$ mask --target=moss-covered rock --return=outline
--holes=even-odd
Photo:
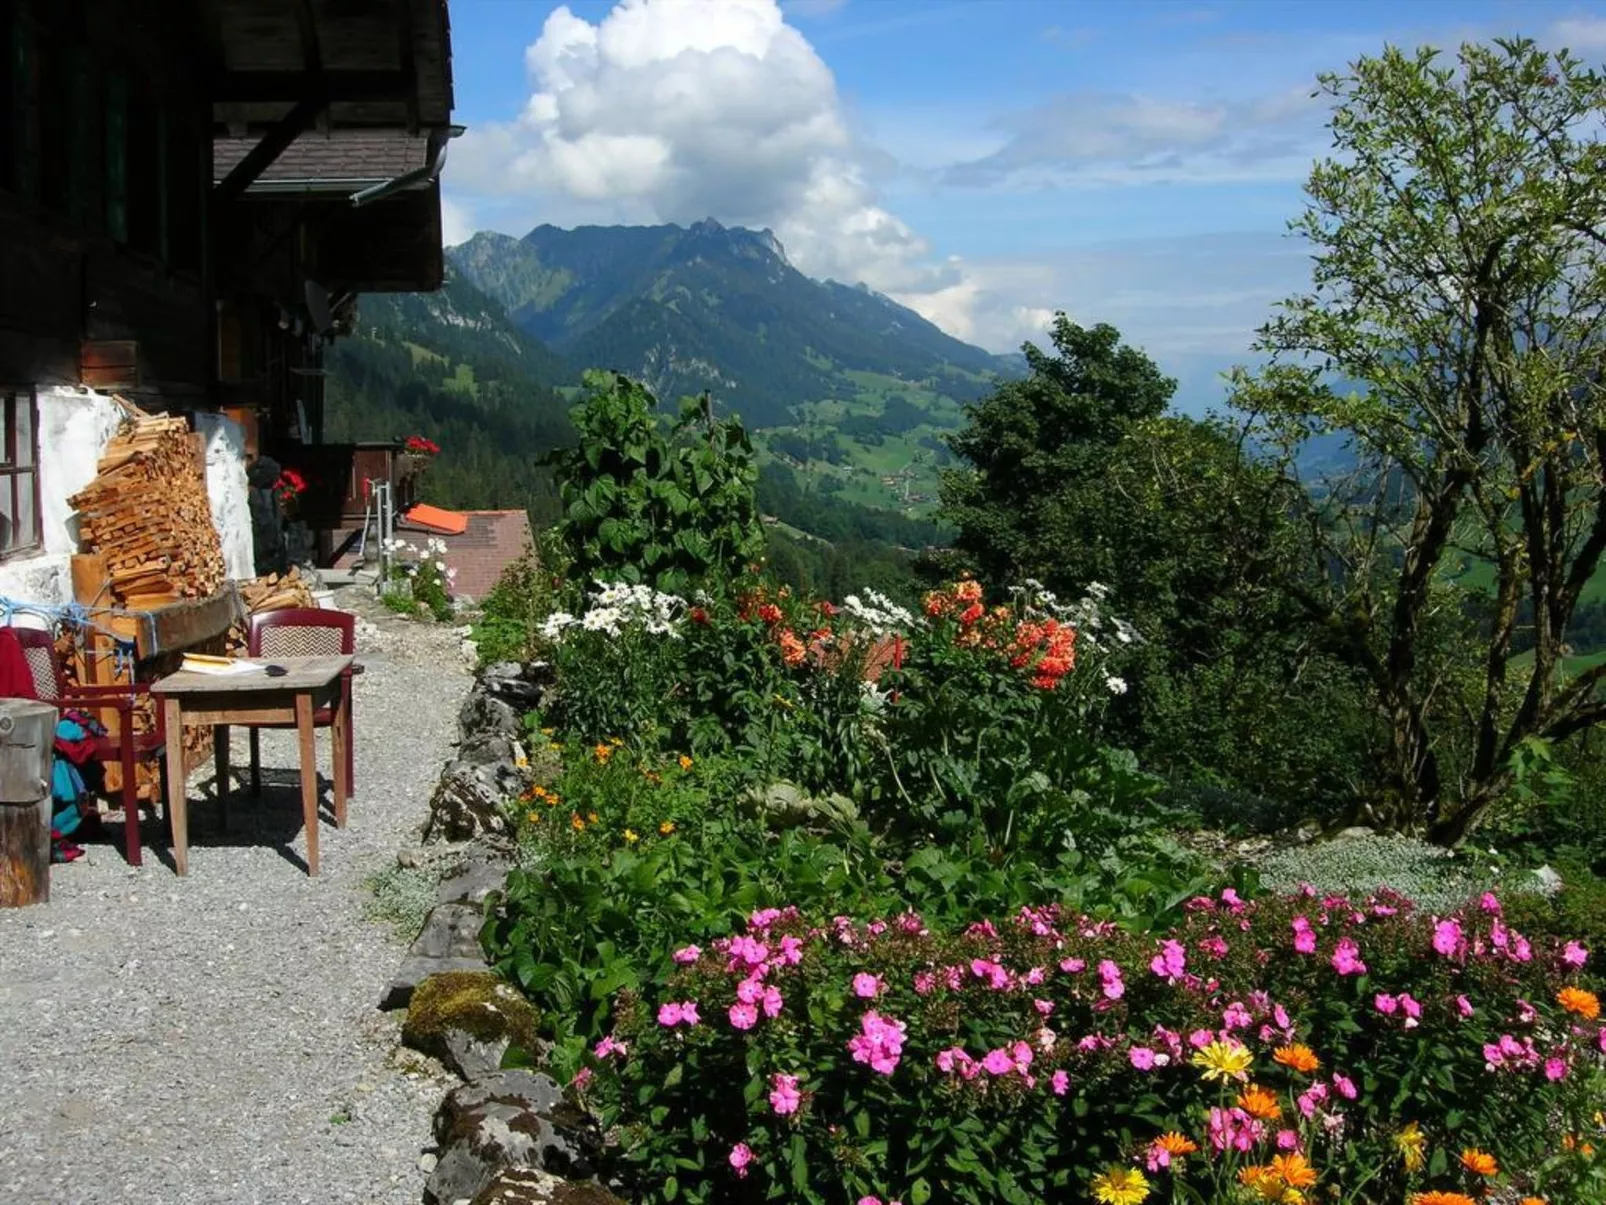
[[[440,1059],[468,1080],[498,1069],[509,1047],[515,1045],[538,1060],[548,1047],[540,1035],[538,1012],[515,990],[491,972],[481,972],[450,972],[431,976],[418,985],[410,1001],[402,1029],[402,1041],[410,1047]]]
[[[594,1183],[567,1181],[545,1172],[531,1169],[503,1169],[472,1199],[472,1205],[622,1205],[618,1197]]]

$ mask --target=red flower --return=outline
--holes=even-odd
[[[707,611],[702,606],[696,606],[691,609],[689,616],[692,622],[701,626],[709,626],[711,621]]]

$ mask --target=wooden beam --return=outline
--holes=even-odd
[[[298,101],[290,111],[265,133],[261,140],[214,188],[214,197],[219,201],[227,201],[241,196],[298,136],[310,127],[317,116],[326,107],[327,101],[324,97],[310,97]]]
[[[417,70],[412,13],[412,0],[392,0],[397,29],[399,66],[406,82],[405,98],[408,133],[417,136],[419,129],[419,104]]]
[[[408,82],[404,72],[397,70],[335,70],[322,72],[317,78],[305,71],[265,71],[233,72],[219,78],[210,90],[214,103],[266,103],[295,101],[323,91],[331,103],[353,102],[400,101],[406,98]]]
[[[312,79],[313,90],[305,95],[324,99],[323,121],[328,122],[327,98],[319,38],[311,0],[293,0],[291,5],[295,17],[301,48],[304,72]]]

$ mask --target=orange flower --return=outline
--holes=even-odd
[[[1413,1193],[1409,1198],[1409,1205],[1477,1205],[1472,1197],[1461,1193],[1449,1191],[1429,1191]]]
[[[689,771],[693,765],[693,760],[690,756],[682,754],[678,759],[679,768],[683,771]]]
[[[1475,1148],[1467,1148],[1461,1153],[1460,1162],[1467,1170],[1484,1177],[1494,1177],[1499,1170],[1497,1161],[1493,1155]]]
[[[1547,1203],[1543,1198],[1532,1196],[1521,1198],[1519,1205],[1547,1205]]]
[[[1598,997],[1594,993],[1575,987],[1566,987],[1557,992],[1557,1001],[1564,1009],[1577,1015],[1588,1021],[1595,1021],[1600,1015],[1600,1005]]]
[[[1165,1151],[1174,1158],[1180,1158],[1197,1152],[1199,1148],[1195,1142],[1179,1132],[1171,1131],[1161,1135],[1154,1140],[1153,1145],[1158,1148]]]
[[[1272,1200],[1281,1195],[1282,1181],[1277,1171],[1269,1165],[1253,1165],[1242,1168],[1238,1177],[1240,1184],[1260,1195],[1263,1199]]]
[[[1313,1186],[1317,1180],[1317,1173],[1301,1153],[1275,1156],[1271,1167],[1286,1185],[1293,1188],[1305,1188]]]
[[[1249,1085],[1241,1094],[1237,1103],[1245,1112],[1262,1121],[1275,1121],[1281,1116],[1281,1108],[1275,1093],[1259,1085]]]
[[[613,748],[607,744],[600,743],[595,746],[593,751],[595,759],[598,764],[605,764],[609,759],[613,752]]]
[[[1277,1048],[1273,1054],[1274,1061],[1288,1067],[1297,1072],[1306,1073],[1314,1072],[1320,1065],[1319,1059],[1309,1047],[1303,1044],[1294,1044]]]
[[[953,591],[955,599],[968,603],[975,603],[982,597],[982,589],[980,583],[972,579],[966,579],[958,582]]]
[[[802,664],[806,657],[807,653],[806,647],[803,643],[791,629],[785,629],[780,634],[778,639],[783,661],[788,667],[794,668]]]

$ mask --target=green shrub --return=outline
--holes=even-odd
[[[480,601],[472,632],[481,665],[509,661],[524,662],[536,656],[541,647],[540,635],[541,623],[556,609],[561,583],[562,563],[561,544],[548,532],[541,537],[539,548],[527,548],[520,558],[506,568],[496,584]]]

